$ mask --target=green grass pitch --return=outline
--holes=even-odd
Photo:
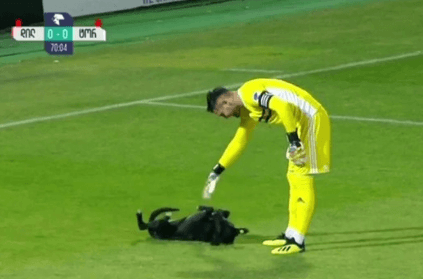
[[[17,43],[3,37],[0,43],[0,54],[24,53],[0,57],[0,278],[157,278],[161,279],[280,278],[344,279],[367,278],[423,278],[422,158],[423,154],[423,67],[422,4],[421,0],[381,1],[270,1],[245,0],[169,11],[159,9],[103,17],[109,40],[106,44],[77,44],[73,57],[50,57],[43,53],[41,44]],[[333,171],[316,178],[318,205],[307,240],[307,253],[285,257],[271,256],[269,248],[261,245],[262,240],[279,234],[287,224],[288,190],[284,154],[286,143],[284,130],[259,124],[247,150],[238,162],[224,174],[210,205],[231,209],[234,224],[250,228],[251,234],[238,238],[234,246],[214,247],[200,243],[179,243],[155,241],[136,229],[135,211],[139,208],[148,214],[159,206],[179,206],[181,217],[192,212],[198,204],[204,204],[201,194],[207,176],[233,135],[238,123],[235,119],[221,119],[205,112],[205,93],[180,98],[180,94],[210,89],[219,85],[239,84],[251,78],[288,75],[287,80],[305,88],[324,104],[332,117],[333,143]],[[18,121],[73,112],[162,96],[174,96],[157,104],[143,104],[19,125]],[[76,20],[75,25],[93,24],[93,18]],[[228,69],[266,70],[275,72],[232,71]],[[328,71],[322,70],[339,65],[345,67]],[[349,64],[366,60],[364,65]],[[398,57],[383,61],[387,57]]]

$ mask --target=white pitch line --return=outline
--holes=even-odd
[[[389,119],[383,118],[370,118],[364,117],[346,116],[334,115],[330,115],[330,118],[335,119],[349,120],[365,122],[377,122],[386,123],[397,124],[406,125],[423,126],[423,122],[404,120]],[[193,105],[189,105],[172,103],[152,102],[143,103],[146,105],[169,106],[171,107],[188,108],[192,108],[206,110],[206,106]]]
[[[87,109],[67,113],[48,116],[37,117],[26,119],[27,120],[16,121],[0,124],[0,129],[33,123],[65,118],[75,116],[121,108],[142,104],[149,102],[160,101],[203,94],[209,90],[205,89],[192,92],[172,95],[167,95],[160,97],[138,100],[130,102],[122,103]],[[401,59],[421,55],[423,51],[418,51],[414,52],[399,55],[382,58],[368,60],[344,64],[336,66],[288,74],[277,76],[273,78],[285,78],[303,76],[310,74],[326,72],[359,66]],[[244,83],[238,83],[234,84],[228,85],[226,87],[231,89],[241,85]]]
[[[400,55],[374,59],[356,62],[349,63],[330,67],[307,71],[300,72],[292,74],[289,74],[278,76],[278,78],[285,78],[290,77],[301,76],[316,73],[320,73],[337,70],[354,67],[373,64],[383,62],[391,61],[410,57],[417,56],[423,54],[423,51],[417,51],[415,52],[402,54]],[[224,71],[230,71],[251,72],[283,72],[275,70],[253,69],[239,69],[233,68],[235,69],[224,69]]]
[[[159,97],[147,99],[140,100],[129,102],[110,105],[94,108],[81,110],[68,113],[53,115],[51,116],[37,117],[24,120],[11,122],[2,124],[0,124],[0,129],[16,126],[27,124],[59,119],[87,114],[115,109],[120,108],[143,104],[152,101],[159,101],[171,99],[179,97],[184,97],[203,94],[208,90],[202,90],[200,91],[196,91],[182,94],[178,94],[177,97],[174,95],[170,95]]]
[[[189,108],[202,109],[206,111],[206,107],[204,106],[197,105],[179,104],[172,103],[154,102],[148,102],[143,104],[149,105],[166,106],[174,107],[185,108]]]
[[[141,104],[146,101],[135,101],[133,102],[123,103],[88,109],[73,112],[42,117],[37,117],[24,120],[0,124],[0,129],[27,124],[52,120],[64,118],[86,114],[104,111],[119,108],[130,106],[134,105]]]
[[[232,68],[230,69],[223,69],[223,71],[243,72],[254,72],[271,73],[281,73],[284,71],[278,70],[273,70],[255,69],[246,69],[236,68]]]
[[[330,117],[334,119],[341,119],[358,121],[375,122],[389,123],[396,124],[408,125],[423,126],[423,122],[414,121],[404,120],[387,119],[383,118],[369,118],[361,117],[347,116],[331,115]]]

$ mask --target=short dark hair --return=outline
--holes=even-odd
[[[207,110],[208,112],[212,112],[214,111],[217,99],[222,95],[230,91],[227,88],[223,87],[218,87],[212,90],[207,93]]]

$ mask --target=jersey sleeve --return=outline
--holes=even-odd
[[[230,167],[234,162],[238,159],[245,149],[250,138],[251,133],[254,129],[257,123],[251,118],[247,116],[241,117],[241,122],[233,138],[227,147],[219,161],[219,164],[226,168]]]
[[[296,121],[293,110],[290,104],[266,92],[261,95],[259,99],[259,103],[261,107],[270,109],[278,114],[284,126],[287,133],[295,132],[296,128]]]

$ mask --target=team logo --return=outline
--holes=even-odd
[[[254,100],[256,100],[257,102],[258,98],[258,93],[255,93],[254,96]]]
[[[52,20],[55,24],[60,26],[60,20],[64,20],[65,19],[63,15],[61,14],[54,14],[54,18],[53,16]]]
[[[71,15],[65,12],[47,12],[49,13],[44,13],[44,25],[47,26],[55,27],[60,26],[69,26],[67,27],[73,26],[73,19]]]

